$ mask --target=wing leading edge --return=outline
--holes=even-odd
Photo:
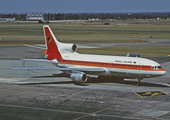
[[[72,73],[75,72],[83,72],[88,74],[97,73],[102,73],[106,71],[102,68],[58,68],[60,67],[52,68],[46,68],[40,67],[42,68],[34,67],[7,67],[8,69],[23,70],[58,70]]]
[[[95,68],[97,67],[93,68],[62,68],[58,67],[54,68],[46,68],[40,67],[42,68],[32,67],[9,67],[9,69],[22,69],[29,70],[27,69],[32,70],[57,70],[64,71],[68,72],[67,71],[72,73],[73,72],[83,72],[88,74],[99,73],[99,74],[105,72],[105,69],[103,68]],[[53,63],[58,64],[58,60],[56,59],[51,60],[39,59],[20,59],[24,61],[29,61],[40,62]]]

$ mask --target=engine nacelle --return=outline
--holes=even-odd
[[[86,82],[88,77],[87,76],[85,73],[81,72],[76,72],[78,73],[72,73],[70,77],[71,77],[71,79],[75,82]]]
[[[59,49],[59,51],[62,52],[69,52],[73,53],[77,50],[77,46],[74,44],[69,44],[63,43],[59,43],[59,47],[58,45]]]
[[[74,44],[60,43],[58,43],[58,48],[59,52],[64,53],[73,53],[77,50],[77,46]],[[53,55],[51,53],[47,53],[47,49],[43,54],[44,58],[50,60],[54,59]],[[54,54],[55,54],[55,53],[54,52]]]

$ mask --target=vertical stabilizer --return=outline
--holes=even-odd
[[[56,38],[48,25],[44,25],[43,27],[44,31],[44,35],[47,51],[47,58],[50,60],[57,58],[55,59],[60,60],[62,57],[58,48],[59,42]]]

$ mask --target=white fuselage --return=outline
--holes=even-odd
[[[101,55],[97,55],[79,54],[75,52],[77,48],[75,44],[63,43],[59,42],[54,35],[49,26],[46,25],[42,28],[44,28],[44,34],[46,45],[47,50],[44,52],[45,58],[51,61],[52,61],[56,60],[55,65],[56,65],[61,68],[60,69],[60,70],[70,74],[72,79],[77,82],[78,81],[85,82],[87,79],[86,74],[94,74],[99,76],[115,76],[125,78],[138,78],[139,81],[144,78],[155,77],[164,75],[166,72],[157,62],[147,59],[143,58],[131,57],[113,56]]]
[[[165,74],[167,72],[159,66],[161,65],[156,62],[148,59],[135,57],[129,57],[115,56],[97,55],[79,54],[75,52],[76,53],[63,53],[62,56],[63,59],[59,60],[59,64],[58,65],[59,67],[76,68],[91,68],[89,67],[95,68],[93,67],[100,68],[104,68],[105,70],[105,72],[100,74],[103,75],[122,76],[122,77],[127,78],[145,78],[161,76]]]

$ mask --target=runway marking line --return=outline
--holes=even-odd
[[[73,111],[59,110],[54,109],[42,108],[28,107],[24,106],[10,105],[0,104],[0,106],[5,107],[19,108],[27,109],[38,110],[48,111],[57,112],[71,113],[82,114],[88,114],[86,113]]]
[[[89,116],[93,116],[98,113],[111,109],[117,106],[119,106],[125,104],[136,100],[142,97],[137,97],[139,98],[132,99],[128,101],[115,105],[107,108],[105,108],[101,110],[88,114],[74,119],[72,120],[76,120],[84,118]]]
[[[166,96],[164,95],[168,96],[169,94],[166,93],[161,91],[150,91],[146,92],[134,92],[135,94],[141,97],[146,97],[159,96]]]
[[[133,92],[137,95],[141,97],[139,97],[128,101],[112,106],[101,110],[85,115],[74,119],[72,120],[78,120],[89,116],[93,116],[98,113],[108,110],[117,106],[125,104],[129,102],[131,102],[143,97],[156,96],[161,96],[165,95],[163,96],[168,95],[166,96],[170,95],[166,93],[161,91],[151,91],[147,92]]]

